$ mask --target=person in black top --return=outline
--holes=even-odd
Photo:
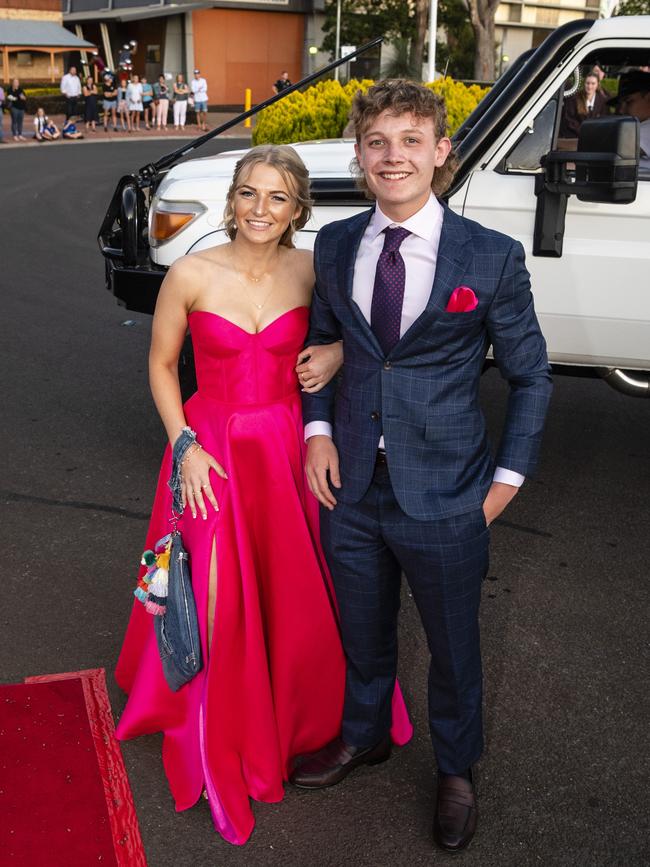
[[[118,91],[115,77],[111,74],[105,74],[103,80],[103,121],[104,131],[108,130],[108,118],[110,113],[112,120],[113,131],[117,131],[117,107]]]
[[[85,130],[89,129],[96,130],[96,124],[99,120],[97,101],[98,97],[98,90],[96,85],[92,76],[88,76],[85,81],[83,87]]]
[[[273,84],[274,93],[280,93],[287,88],[292,85],[287,71],[282,71],[280,76],[278,80]]]
[[[23,134],[23,121],[27,103],[27,99],[24,91],[20,85],[19,79],[15,78],[7,91],[6,100],[10,108],[11,118],[12,134],[14,141],[27,141]]]

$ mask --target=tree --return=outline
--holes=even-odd
[[[424,52],[425,38],[429,28],[429,0],[415,0],[415,33],[412,41],[411,52],[411,61],[412,65],[417,72],[418,78],[421,76],[424,57]]]
[[[455,79],[474,79],[475,41],[474,32],[469,17],[468,10],[463,0],[438,0],[438,24],[445,30],[446,36],[444,42],[437,42],[436,53],[436,67],[441,72],[445,72]]]
[[[468,8],[471,24],[474,32],[476,43],[476,49],[474,67],[474,78],[480,81],[493,81],[495,77],[495,15],[500,0],[465,0]]]
[[[341,31],[341,44],[360,45],[382,35],[395,49],[394,57],[381,72],[388,77],[409,77],[420,78],[425,58],[427,37],[429,30],[429,14],[430,0],[342,0]],[[437,69],[444,69],[449,62],[449,72],[457,77],[490,80],[494,78],[494,14],[498,0],[438,0],[438,24],[447,31],[447,43],[437,50]],[[475,48],[480,40],[473,34],[477,31],[470,19],[470,4],[485,4],[492,3],[492,34],[489,53],[491,65],[486,71],[475,60]],[[337,0],[326,0],[323,49],[334,56]]]
[[[341,9],[341,43],[359,46],[379,36],[383,36],[387,41],[399,37],[412,37],[414,29],[414,18],[412,17],[410,3],[403,0],[342,0]],[[325,35],[322,45],[323,50],[329,52],[333,58],[335,49],[337,0],[325,0],[325,21],[322,28]]]
[[[623,15],[650,15],[650,0],[623,0],[623,2],[619,4],[615,14],[618,16]]]

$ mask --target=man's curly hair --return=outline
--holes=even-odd
[[[446,135],[447,123],[447,113],[444,100],[430,88],[412,81],[401,79],[387,79],[372,86],[364,93],[359,90],[354,96],[350,112],[350,119],[353,124],[358,145],[362,136],[377,116],[386,111],[395,116],[410,114],[418,119],[429,118],[433,119],[434,133],[436,140]],[[439,197],[450,188],[459,163],[453,149],[443,165],[435,169],[432,181],[432,192]],[[351,164],[351,169],[359,187],[369,199],[373,199],[374,195],[368,186],[363,171],[355,156]]]

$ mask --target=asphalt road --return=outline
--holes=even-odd
[[[493,533],[493,556],[482,607],[487,747],[477,772],[481,819],[474,844],[454,863],[482,867],[541,865],[641,865],[650,862],[648,823],[648,596],[650,461],[650,402],[623,397],[597,380],[557,378],[539,478],[526,486]],[[0,681],[12,682],[41,673],[105,667],[116,717],[125,703],[111,676],[126,623],[164,438],[147,388],[146,365],[150,321],[119,308],[103,287],[103,264],[94,237],[117,178],[161,153],[158,141],[8,150],[0,155],[3,227],[0,265],[2,384],[1,421],[3,464],[0,480],[2,573],[0,587]],[[162,769],[158,735],[129,742],[123,747],[150,867],[228,867],[234,865],[413,867],[450,861],[432,847],[433,766],[425,719],[426,648],[411,600],[406,596],[401,622],[401,680],[417,726],[414,741],[381,767],[361,770],[340,786],[318,794],[288,790],[283,804],[256,806],[257,827],[247,847],[233,849],[214,833],[205,802],[183,814],[175,814]],[[496,437],[507,391],[495,371],[483,377],[484,408]]]

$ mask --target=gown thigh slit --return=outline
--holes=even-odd
[[[245,844],[255,825],[250,799],[279,802],[295,756],[317,750],[340,733],[345,677],[345,667],[331,582],[319,541],[318,504],[308,489],[304,469],[305,450],[300,395],[293,366],[307,334],[308,308],[296,306],[253,335],[213,312],[200,311],[189,314],[199,389],[185,404],[185,415],[199,442],[227,471],[227,481],[210,471],[210,480],[220,509],[217,513],[209,504],[206,522],[186,509],[178,524],[189,558],[203,653],[203,669],[175,694],[167,687],[158,655],[151,616],[139,602],[135,603],[116,670],[117,682],[130,695],[116,731],[120,740],[158,731],[164,732],[163,763],[177,811],[193,807],[205,788],[216,830],[230,843]],[[171,454],[168,446],[163,459],[146,545],[150,547],[169,531]],[[413,731],[397,688],[392,738],[404,744]],[[208,610],[214,613],[212,638],[209,642]]]
[[[207,623],[207,637],[208,655],[210,655],[212,644],[214,622],[216,614],[217,586],[218,578],[216,544],[216,540],[213,536],[208,577]]]

